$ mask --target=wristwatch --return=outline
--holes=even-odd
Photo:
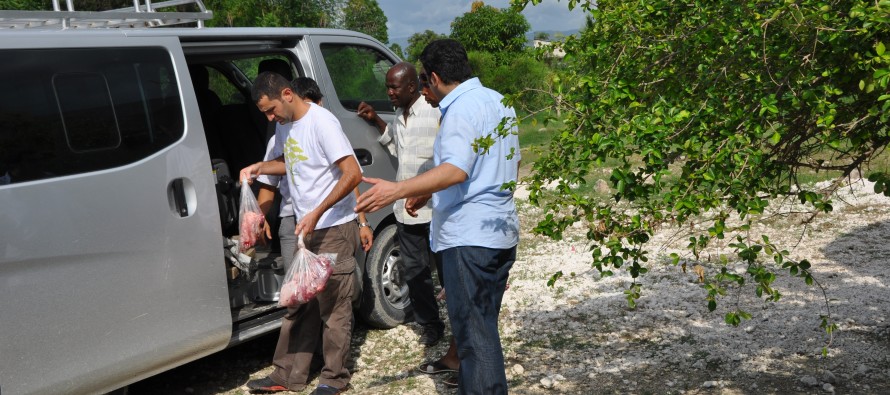
[[[360,222],[358,225],[359,228],[367,227],[371,228],[371,224],[367,222]]]

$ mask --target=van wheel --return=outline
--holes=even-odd
[[[395,327],[403,323],[409,315],[411,308],[407,284],[401,273],[401,257],[396,235],[396,225],[390,225],[385,228],[375,237],[373,245],[367,256],[363,280],[364,284],[361,307],[359,311],[363,319],[369,324],[376,327],[386,329]]]

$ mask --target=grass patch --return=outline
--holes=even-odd
[[[520,150],[522,157],[522,165],[520,170],[521,174],[527,174],[530,172],[532,163],[536,161],[549,146],[552,136],[564,126],[561,122],[551,122],[547,124],[532,119],[528,119],[519,124],[519,138]]]
[[[519,139],[522,156],[522,166],[519,173],[526,175],[530,173],[532,164],[548,150],[552,137],[564,128],[565,124],[559,121],[542,122],[545,117],[541,116],[523,120],[519,125]],[[577,184],[574,188],[577,192],[588,196],[607,199],[611,198],[611,193],[604,193],[596,190],[596,184],[599,179],[608,182],[611,169],[621,164],[621,160],[614,158],[606,158],[598,168],[602,170],[598,172],[594,169],[590,175],[585,178],[585,182]],[[798,182],[803,185],[810,185],[823,181],[835,179],[842,174],[838,171],[817,171],[806,168],[800,168],[797,174]],[[880,172],[890,172],[890,153],[884,151],[868,162],[864,164],[861,170],[864,178],[873,173]],[[663,181],[668,184],[677,181],[675,175],[668,175]],[[630,158],[631,164],[639,164],[639,158]]]

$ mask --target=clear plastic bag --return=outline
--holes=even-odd
[[[298,238],[298,248],[290,267],[285,275],[279,295],[278,305],[284,307],[294,307],[308,302],[325,289],[328,280],[333,270],[333,265],[336,259],[336,254],[324,254],[316,255],[306,248],[301,234]]]
[[[263,235],[265,218],[251,189],[246,180],[241,180],[241,194],[239,214],[239,250],[243,253],[258,243]]]

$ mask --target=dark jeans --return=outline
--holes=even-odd
[[[429,232],[429,223],[408,225],[397,222],[397,235],[400,245],[402,272],[409,289],[409,295],[413,308],[415,321],[422,326],[433,325],[443,329],[445,324],[440,317],[438,305],[435,299],[435,294],[430,265],[430,261],[432,254],[430,247]],[[437,256],[432,258],[438,260]]]
[[[504,364],[503,352],[498,331],[498,318],[502,300],[510,270],[515,260],[516,246],[508,249],[493,249],[481,247],[455,247],[441,251],[445,281],[448,285],[446,289],[447,307],[452,329],[457,345],[460,362],[458,390],[460,394],[474,394],[495,395],[508,393]]]

